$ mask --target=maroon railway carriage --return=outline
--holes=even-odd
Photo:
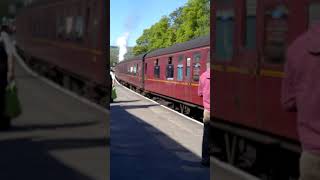
[[[107,74],[108,64],[104,54],[106,41],[104,16],[104,3],[100,0],[44,0],[30,5],[22,10],[19,14],[16,21],[17,25],[17,46],[19,51],[30,66],[42,73],[56,80],[65,86],[79,93],[99,101],[103,99],[102,97],[109,93],[107,90]]]
[[[217,0],[212,2],[211,31],[212,43],[216,47],[211,51],[214,55],[212,59],[213,77],[212,82],[213,92],[212,97],[213,107],[211,125],[221,131],[221,146],[226,147],[227,159],[230,163],[236,164],[241,157],[240,153],[247,144],[254,146],[257,153],[252,165],[256,168],[257,164],[282,175],[281,179],[288,179],[288,176],[296,176],[300,149],[296,126],[296,113],[287,113],[282,109],[280,100],[281,96],[281,85],[285,60],[286,47],[310,27],[314,22],[319,22],[320,16],[320,0]],[[273,159],[273,165],[260,159],[267,160]]]
[[[206,60],[209,54],[209,46],[210,40],[209,36],[205,36],[183,43],[177,44],[171,47],[153,51],[147,54],[144,61],[144,90],[148,93],[156,94],[156,95],[164,97],[179,103],[182,111],[188,107],[196,107],[203,108],[202,102],[202,98],[197,95],[199,80],[201,74],[206,71]],[[186,107],[182,107],[182,105],[186,105]]]
[[[136,89],[137,90],[143,90],[143,61],[144,55],[140,55],[129,59],[119,63],[120,64],[117,64],[115,71],[117,78],[120,81],[118,82],[124,83],[132,88]]]
[[[199,109],[203,109],[202,98],[197,95],[199,79],[201,74],[206,71],[206,60],[209,54],[209,44],[210,40],[209,36],[205,36],[183,43],[177,44],[168,48],[159,49],[143,55],[138,56],[122,62],[116,66],[116,76],[119,81],[132,89],[137,90],[145,95],[155,97],[165,103],[175,109],[179,110],[183,113],[188,114],[192,113],[197,118]]]

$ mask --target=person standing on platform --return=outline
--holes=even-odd
[[[116,85],[115,84],[115,75],[113,71],[110,71],[110,74],[112,82],[112,86]]]
[[[290,112],[297,112],[297,124],[298,132],[302,148],[302,153],[300,159],[300,180],[320,180],[320,80],[319,82],[320,74],[320,23],[310,29],[295,40],[289,47],[287,51],[287,60],[285,66],[285,76],[282,83],[282,104],[284,109]]]
[[[0,35],[0,129],[3,130],[9,129],[11,125],[11,121],[10,118],[6,117],[5,114],[5,98],[6,88],[8,84],[9,83],[14,80],[14,58],[13,60],[14,52],[14,48],[11,42],[10,35],[9,36],[10,32],[8,25],[3,25],[1,26]]]
[[[210,166],[209,144],[209,131],[210,127],[209,123],[210,119],[210,55],[208,55],[206,63],[206,70],[200,77],[199,85],[198,90],[198,95],[202,97],[203,101],[204,110],[203,115],[203,119],[204,129],[203,133],[202,152],[202,162],[201,160],[202,165],[206,166]]]

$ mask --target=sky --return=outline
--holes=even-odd
[[[185,5],[188,0],[111,0],[110,5],[110,45],[115,46],[117,45],[117,41],[119,37],[128,36],[128,46],[132,47],[136,44],[136,40],[142,35],[144,29],[148,28],[160,20],[163,15],[168,15],[176,9],[181,6]],[[120,38],[122,42],[126,38]]]

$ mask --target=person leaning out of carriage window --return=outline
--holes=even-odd
[[[320,74],[320,23],[310,29],[295,40],[289,47],[287,51],[287,60],[285,66],[285,76],[282,83],[282,104],[285,110],[293,112],[297,112],[297,126],[299,137],[302,147],[302,153],[300,159],[300,180],[320,180],[320,80],[319,82]]]
[[[10,118],[6,117],[5,116],[4,112],[5,108],[5,98],[6,88],[8,84],[9,83],[14,80],[14,69],[13,50],[13,46],[11,42],[10,35],[10,31],[8,26],[7,25],[3,25],[1,26],[0,35],[0,129],[2,130],[9,129],[11,124],[10,123]]]
[[[203,101],[204,110],[203,117],[204,129],[203,133],[202,152],[202,159],[201,163],[205,166],[209,166],[210,164],[209,145],[209,131],[210,127],[209,123],[210,119],[210,55],[208,55],[206,63],[207,68],[206,70],[200,77],[199,85],[198,90],[198,95],[202,97]]]

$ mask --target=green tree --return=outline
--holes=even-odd
[[[145,29],[142,35],[137,39],[136,44],[137,44],[133,49],[133,53],[136,55],[148,52],[155,49],[169,47],[176,43],[181,43],[200,36],[208,34],[210,30],[210,0],[189,0],[186,5],[178,8],[167,16],[163,16],[160,20],[148,29]]]
[[[185,7],[183,9],[180,17],[183,21],[181,25],[179,27],[177,31],[177,41],[178,43],[187,41],[193,38],[208,34],[210,30],[210,1],[208,0],[189,0]]]
[[[151,26],[149,29],[145,29],[142,35],[138,38],[136,42],[137,44],[133,49],[133,53],[136,55],[148,52],[155,49],[167,47],[172,45],[175,41],[175,36],[174,32],[170,27],[170,20],[167,16],[163,16],[160,20],[160,21]]]
[[[134,54],[137,55],[147,52],[148,52],[150,43],[149,36],[150,38],[150,31],[149,29],[145,29],[142,35],[137,39],[136,44],[138,45],[134,46],[133,51]]]
[[[125,61],[126,59],[130,59],[130,58],[134,57],[133,50],[133,48],[131,47],[127,47],[127,52],[124,56]]]
[[[110,62],[111,66],[112,66],[117,63],[118,63],[118,60],[119,48],[115,46],[110,46]]]
[[[175,29],[179,28],[183,21],[182,17],[181,19],[181,14],[183,10],[184,6],[182,7],[180,7],[174,11],[169,15],[170,21],[170,26],[174,29]]]
[[[149,40],[150,40],[149,49],[150,50],[167,47],[171,45],[172,44],[171,39],[169,36],[170,23],[170,19],[166,16],[165,16],[161,18],[159,22],[153,25],[150,29]]]

